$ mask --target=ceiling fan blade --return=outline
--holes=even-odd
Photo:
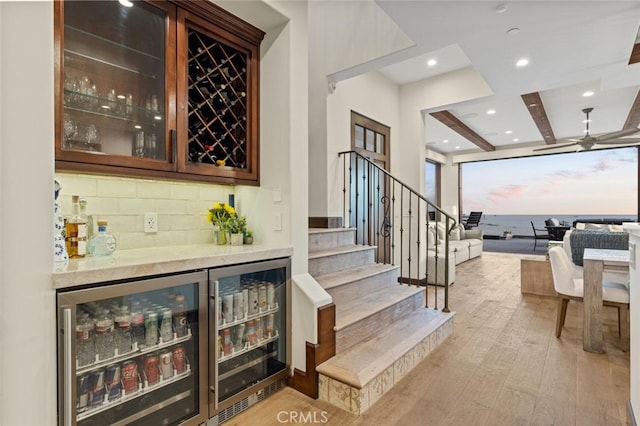
[[[562,144],[560,145],[556,144],[541,148],[535,149],[532,151],[543,151],[547,150],[556,149],[562,148],[575,145],[580,145],[580,142],[575,142],[573,143],[566,144]]]
[[[620,138],[621,137],[633,134],[638,132],[640,129],[636,128],[631,128],[633,129],[628,129],[601,135],[595,138],[597,142],[603,141]]]
[[[627,144],[631,144],[640,142],[640,138],[623,138],[621,139],[602,141],[595,142],[599,145],[608,145]]]

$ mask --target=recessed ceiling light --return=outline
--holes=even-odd
[[[528,104],[529,109],[530,108],[533,108],[537,106],[537,103],[532,103]]]
[[[426,63],[428,67],[432,67],[436,65],[437,64],[437,60],[435,59],[431,59],[427,60],[427,63]]]
[[[503,13],[507,11],[508,9],[508,5],[503,3],[504,4],[498,4],[500,5],[496,6],[496,9],[495,9],[497,13]]]
[[[490,109],[488,110],[487,110],[486,114],[491,115],[496,114],[496,110],[494,109]]]
[[[516,63],[516,66],[519,67],[523,67],[528,65],[529,64],[529,60],[525,58],[521,58],[523,59],[519,59]]]
[[[589,123],[593,120],[589,119],[587,121],[587,119],[583,120],[582,119],[582,123]]]
[[[462,118],[467,119],[472,119],[478,117],[478,114],[476,113],[469,113],[462,115]]]
[[[513,36],[517,35],[520,31],[520,30],[521,29],[513,27],[515,28],[509,28],[511,29],[507,30],[507,35],[509,36]]]
[[[513,142],[517,142],[520,140],[518,138],[514,138],[513,141]]]
[[[512,134],[512,131],[511,130],[507,130],[506,132],[505,130],[505,134]]]
[[[589,97],[594,95],[595,93],[592,91],[587,91],[582,94],[583,97]]]
[[[455,146],[456,151],[457,150],[460,149],[460,146]]]
[[[445,139],[441,142],[446,143],[450,142],[448,141],[450,140]]]

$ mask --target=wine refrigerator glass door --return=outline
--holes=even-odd
[[[154,425],[201,424],[207,419],[207,287],[207,272],[203,271],[131,282],[108,284],[91,288],[58,292],[59,402],[60,425]]]
[[[233,406],[267,385],[287,377],[290,363],[290,344],[289,340],[290,268],[289,258],[226,268],[210,270],[210,292],[213,297],[210,301],[210,349],[210,413],[214,414]]]

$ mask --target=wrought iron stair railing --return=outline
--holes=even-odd
[[[376,246],[377,263],[399,265],[399,282],[404,284],[426,286],[433,285],[435,290],[432,303],[433,309],[438,309],[438,286],[443,287],[444,295],[442,312],[448,312],[449,266],[453,255],[449,250],[449,234],[457,223],[456,219],[431,201],[398,179],[366,157],[355,151],[345,151],[338,154],[342,161],[340,165],[343,173],[343,226],[356,229],[356,244]],[[425,291],[425,307],[430,306],[429,291]],[[428,257],[432,257],[432,262],[427,261]]]

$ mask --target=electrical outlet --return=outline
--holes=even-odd
[[[144,232],[147,233],[153,233],[158,232],[158,218],[157,213],[153,212],[148,212],[144,214]]]

